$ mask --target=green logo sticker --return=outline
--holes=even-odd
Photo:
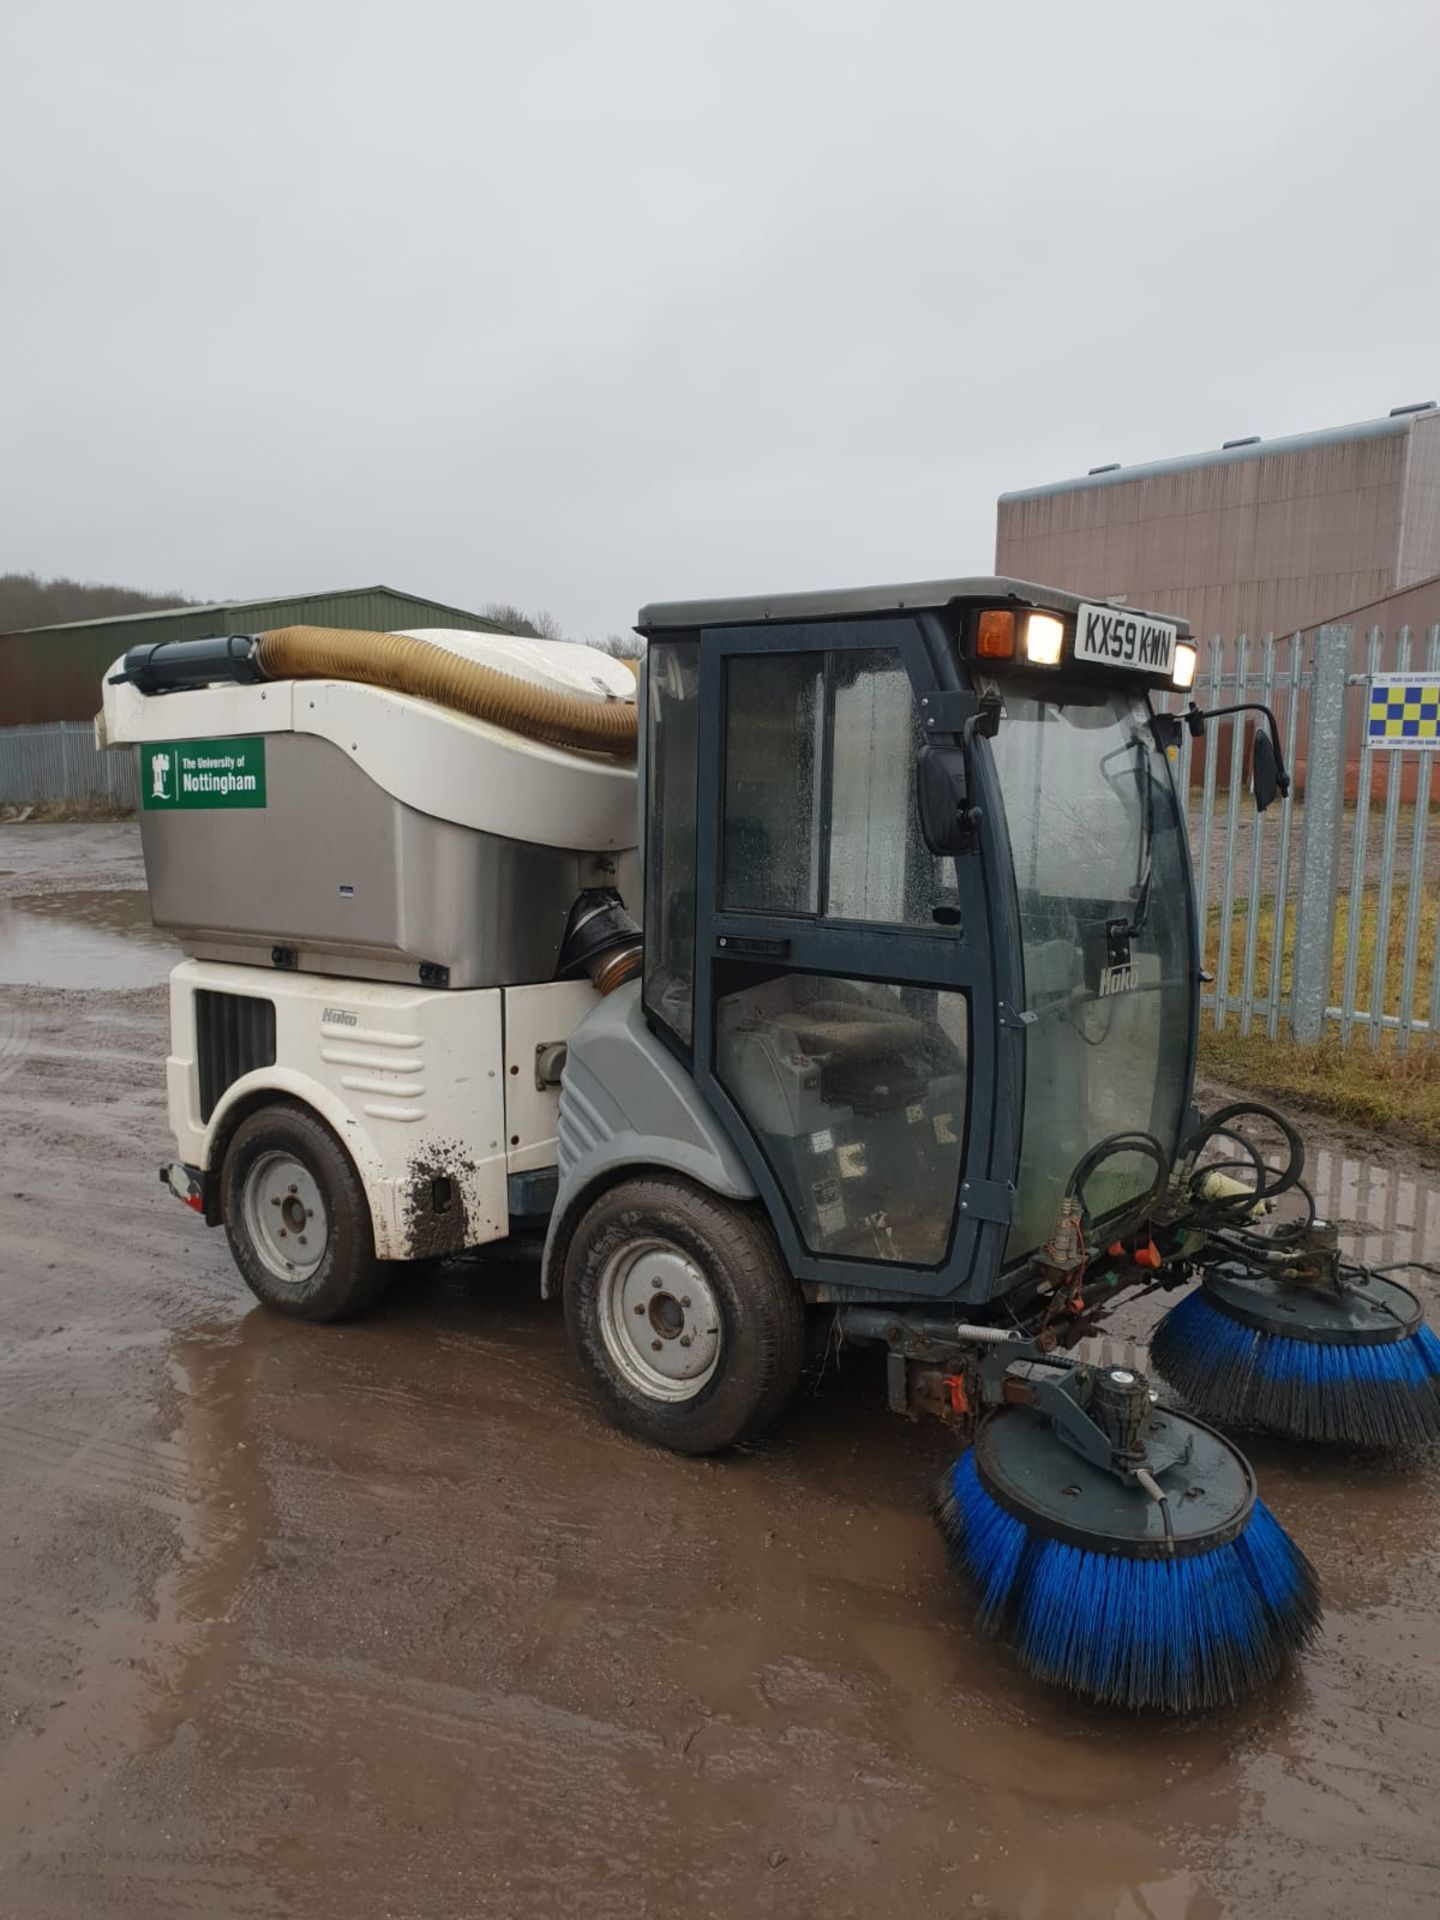
[[[244,808],[266,807],[265,743],[263,737],[146,743],[141,748],[142,804],[145,810]]]

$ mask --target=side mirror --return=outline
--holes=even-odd
[[[1279,796],[1289,796],[1291,781],[1281,753],[1278,727],[1272,709],[1261,703],[1251,702],[1205,711],[1199,710],[1193,699],[1179,719],[1194,738],[1201,738],[1209,721],[1245,713],[1256,713],[1264,719],[1266,726],[1256,728],[1252,749],[1252,786],[1257,809],[1262,812]],[[1157,728],[1162,723],[1168,726],[1169,717],[1156,716]],[[1157,739],[1163,739],[1161,733],[1157,730]]]
[[[971,845],[975,819],[969,807],[969,786],[965,752],[961,748],[926,745],[919,754],[917,773],[917,794],[921,831],[927,847],[935,855],[953,855],[967,850]]]
[[[1252,745],[1252,784],[1254,800],[1258,811],[1263,813],[1273,802],[1279,793],[1279,771],[1274,747],[1268,731],[1257,728]]]

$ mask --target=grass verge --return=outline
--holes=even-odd
[[[1362,1037],[1344,1049],[1336,1032],[1316,1044],[1302,1044],[1281,1036],[1272,1042],[1262,1034],[1242,1037],[1236,1027],[1220,1031],[1202,1025],[1199,1049],[1199,1068],[1228,1083],[1357,1125],[1384,1131],[1440,1154],[1440,1050],[1417,1036],[1407,1054],[1398,1054],[1392,1036],[1385,1036],[1375,1052]]]
[[[108,822],[136,818],[135,810],[104,799],[97,799],[92,802],[65,801],[45,802],[0,807],[0,824],[43,824]]]
[[[1224,1029],[1215,1030],[1212,1010],[1203,1011],[1198,1064],[1218,1078],[1358,1125],[1384,1130],[1440,1153],[1440,1046],[1424,1034],[1412,1034],[1408,1050],[1400,1051],[1394,1030],[1382,1030],[1374,1048],[1367,1029],[1357,1028],[1348,1048],[1333,1024],[1319,1043],[1303,1044],[1290,1039],[1283,1025],[1275,1041],[1265,1036],[1263,1011],[1248,1036],[1242,1036],[1234,1007],[1242,991],[1247,922],[1245,903],[1236,905],[1226,977],[1231,1006]],[[1356,932],[1356,1000],[1364,1010],[1370,1003],[1382,928],[1379,889],[1366,889],[1360,899]],[[1403,887],[1395,889],[1386,919],[1382,1006],[1394,1012],[1401,1002],[1409,894]],[[1435,958],[1440,903],[1429,889],[1421,899],[1413,1012],[1427,1018]],[[1330,1005],[1341,1005],[1353,901],[1346,895],[1338,900]],[[1260,911],[1256,933],[1256,993],[1268,996],[1274,940],[1274,912],[1267,903]],[[1211,911],[1208,942],[1209,964],[1219,971],[1220,928],[1218,912]],[[1282,975],[1282,997],[1290,988],[1288,962]]]

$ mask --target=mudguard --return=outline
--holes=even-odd
[[[656,1038],[644,1020],[639,982],[633,980],[600,1002],[571,1036],[561,1084],[558,1130],[559,1190],[546,1241],[542,1273],[542,1294],[558,1295],[569,1237],[589,1195],[611,1184],[621,1172],[664,1170],[679,1173],[727,1199],[752,1200],[757,1189],[683,1065]]]

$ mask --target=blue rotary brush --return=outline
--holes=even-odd
[[[1426,1324],[1415,1295],[1378,1271],[1341,1269],[1338,1281],[1329,1287],[1289,1284],[1236,1263],[1217,1267],[1161,1321],[1150,1346],[1157,1368],[1199,1414],[1219,1425],[1261,1429],[1302,1440],[1391,1449],[1420,1445],[1440,1440],[1440,1341]]]
[[[1145,1423],[1148,1446],[1171,1461],[1161,1473],[1124,1485],[1109,1467],[1081,1458],[1060,1440],[1046,1417],[1026,1407],[1007,1407],[981,1423],[974,1443],[945,1477],[938,1518],[953,1560],[975,1595],[980,1626],[1010,1644],[1025,1667],[1038,1677],[1108,1705],[1185,1712],[1237,1702],[1270,1679],[1314,1633],[1320,1616],[1316,1578],[1307,1560],[1257,1497],[1250,1465],[1219,1434],[1166,1409],[1150,1408]]]

